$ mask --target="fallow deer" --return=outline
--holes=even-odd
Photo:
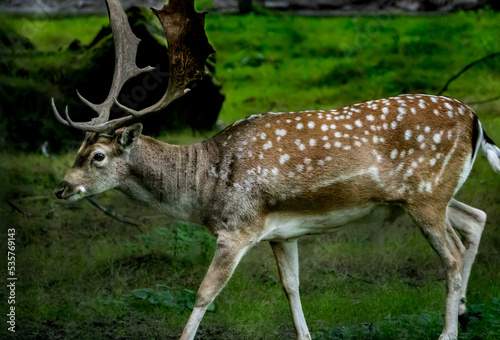
[[[414,94],[369,101],[336,109],[254,115],[236,122],[211,138],[190,146],[169,145],[142,135],[142,124],[134,122],[147,113],[161,109],[188,91],[191,83],[203,75],[204,61],[213,50],[204,33],[204,15],[194,11],[194,1],[172,0],[160,11],[154,10],[164,27],[168,42],[171,65],[168,91],[158,104],[140,111],[134,111],[118,103],[116,98],[126,80],[150,69],[137,69],[135,58],[139,41],[132,32],[119,0],[107,0],[116,46],[117,59],[110,93],[104,104],[96,105],[82,99],[100,115],[88,123],[75,123],[70,118],[66,108],[64,120],[51,101],[57,119],[66,125],[88,132],[74,163],[55,193],[59,199],[74,200],[115,188],[132,199],[176,218],[204,225],[217,237],[217,250],[198,292],[195,306],[180,339],[193,339],[206,309],[225,285],[243,255],[258,242],[269,241],[275,256],[281,281],[289,302],[297,339],[310,339],[299,296],[299,277],[297,239],[303,235],[322,234],[363,219],[388,218],[391,206],[402,208],[412,217],[442,261],[446,276],[446,312],[441,340],[458,338],[458,315],[466,312],[466,288],[486,219],[484,212],[457,201],[453,198],[468,176],[479,150],[483,150],[495,171],[500,171],[500,151],[483,130],[475,113],[464,103],[448,97]],[[115,102],[129,114],[122,118],[109,120],[110,109]]]

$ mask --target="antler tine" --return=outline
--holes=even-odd
[[[152,9],[162,24],[168,42],[170,65],[169,85],[165,94],[156,104],[142,110],[136,111],[119,103],[117,98],[123,86],[127,80],[144,72],[153,71],[154,67],[138,68],[135,61],[140,40],[134,35],[129,24],[128,19],[119,0],[106,0],[115,43],[116,62],[111,89],[105,101],[100,104],[91,103],[77,92],[80,99],[99,115],[89,122],[74,122],[70,119],[67,107],[65,113],[66,119],[62,119],[52,99],[52,107],[57,119],[65,125],[89,132],[108,133],[148,113],[158,111],[165,108],[171,103],[190,91],[189,85],[195,81],[201,79],[205,73],[204,69],[206,60],[215,51],[208,41],[204,28],[206,13],[197,13],[194,7],[194,0],[171,0],[160,10]],[[115,103],[130,115],[109,121],[111,108]]]
[[[51,104],[52,108],[57,120],[61,123],[67,126],[71,126],[70,125],[66,120],[62,118],[57,109],[54,98],[52,96],[51,100]],[[66,112],[68,112],[68,108],[66,105]],[[67,115],[68,117],[68,114]]]
[[[168,44],[170,64],[169,84],[166,92],[162,98],[155,104],[149,107],[139,111],[134,110],[123,105],[116,101],[116,104],[125,111],[137,118],[151,112],[159,111],[165,108],[171,103],[191,90],[187,87],[193,82],[202,78],[205,73],[204,67],[206,60],[210,54],[214,53],[215,51],[209,42],[204,29],[206,13],[197,13],[194,7],[194,0],[171,0],[160,10],[152,9],[160,21],[164,29]]]
[[[135,36],[130,26],[125,12],[119,0],[106,0],[111,26],[113,33],[115,45],[115,68],[111,88],[107,98],[102,104],[95,104],[87,100],[77,91],[78,96],[82,102],[98,113],[98,116],[89,122],[72,122],[67,113],[68,109],[66,107],[66,119],[62,119],[52,99],[52,106],[57,119],[64,124],[84,131],[101,133],[111,131],[123,125],[128,121],[134,118],[132,115],[109,121],[110,113],[112,107],[115,101],[126,81],[142,73],[151,71],[156,68],[152,67],[138,68],[136,64],[136,57],[139,44],[141,40]]]
[[[88,132],[105,133],[114,130],[118,126],[122,126],[133,118],[131,115],[106,122],[102,124],[95,124],[94,121],[81,123],[76,123],[71,120],[69,116],[68,106],[66,106],[64,111],[66,119],[62,118],[55,105],[54,98],[52,98],[51,101],[52,108],[57,120],[61,123],[67,126],[72,127]]]
[[[153,67],[138,68],[135,61],[139,44],[141,40],[135,36],[130,26],[125,12],[119,0],[106,0],[111,26],[113,33],[115,45],[115,59],[116,57],[115,68],[111,88],[108,96],[102,104],[94,104],[85,99],[78,92],[78,95],[83,102],[98,113],[98,117],[92,121],[95,124],[103,124],[109,120],[110,111],[118,95],[126,81],[142,73],[154,70]]]

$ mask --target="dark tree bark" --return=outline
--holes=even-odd
[[[238,0],[238,9],[240,14],[246,14],[251,12],[252,10],[252,0]]]

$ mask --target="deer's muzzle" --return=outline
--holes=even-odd
[[[70,183],[66,181],[62,181],[56,189],[55,192],[56,197],[60,199],[65,199],[69,197],[73,191],[73,187]]]

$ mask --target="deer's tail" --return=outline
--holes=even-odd
[[[480,146],[483,151],[487,156],[488,160],[492,167],[496,172],[500,172],[500,150],[495,144],[491,138],[487,135],[483,129],[481,129]]]

